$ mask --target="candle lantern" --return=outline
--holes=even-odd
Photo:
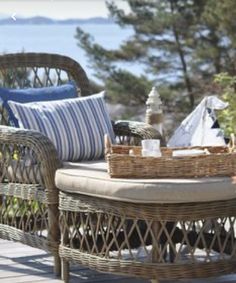
[[[157,130],[159,131],[162,136],[163,132],[163,119],[162,102],[159,94],[156,88],[157,87],[152,87],[152,89],[148,96],[148,98],[146,102],[147,108],[146,113],[146,117],[145,122],[151,125]]]

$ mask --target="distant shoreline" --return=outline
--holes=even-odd
[[[19,17],[19,19],[16,14],[15,16],[15,20],[12,18],[4,18],[0,19],[0,25],[28,25],[70,25],[74,24],[78,25],[83,24],[114,24],[115,22],[110,18],[97,17],[85,19],[73,19],[57,20],[45,17],[38,16],[29,18],[23,18]]]

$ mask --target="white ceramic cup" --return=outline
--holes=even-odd
[[[155,151],[151,151],[143,149],[142,150],[142,156],[145,157],[161,157],[162,156],[160,151],[156,150]]]
[[[142,148],[143,150],[152,151],[159,151],[160,149],[160,140],[158,139],[145,139],[147,140],[142,140]]]

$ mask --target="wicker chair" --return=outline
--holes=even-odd
[[[58,190],[55,186],[54,179],[55,171],[62,165],[58,158],[57,153],[51,141],[41,134],[28,130],[19,129],[8,126],[8,117],[5,109],[1,107],[0,112],[0,169],[1,173],[0,194],[0,238],[16,241],[51,252],[54,256],[54,270],[56,274],[60,275],[60,260],[58,254],[58,248],[60,237],[58,221]],[[84,96],[90,94],[89,82],[85,72],[79,64],[70,58],[55,54],[21,53],[19,54],[9,54],[0,56],[0,86],[15,88],[40,87],[56,85],[60,85],[66,81],[73,80],[78,87],[78,94]],[[120,138],[120,142],[129,142],[133,141],[137,143],[143,138],[159,138],[158,134],[153,128],[142,123],[137,123],[125,121],[114,123],[114,128],[115,132]]]

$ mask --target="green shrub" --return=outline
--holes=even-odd
[[[216,75],[214,81],[220,88],[221,95],[220,96],[223,100],[229,103],[229,106],[225,109],[219,113],[218,118],[219,116],[219,121],[221,125],[224,130],[226,136],[230,136],[231,132],[232,133],[236,134],[236,76],[232,76],[227,73],[221,73]]]

